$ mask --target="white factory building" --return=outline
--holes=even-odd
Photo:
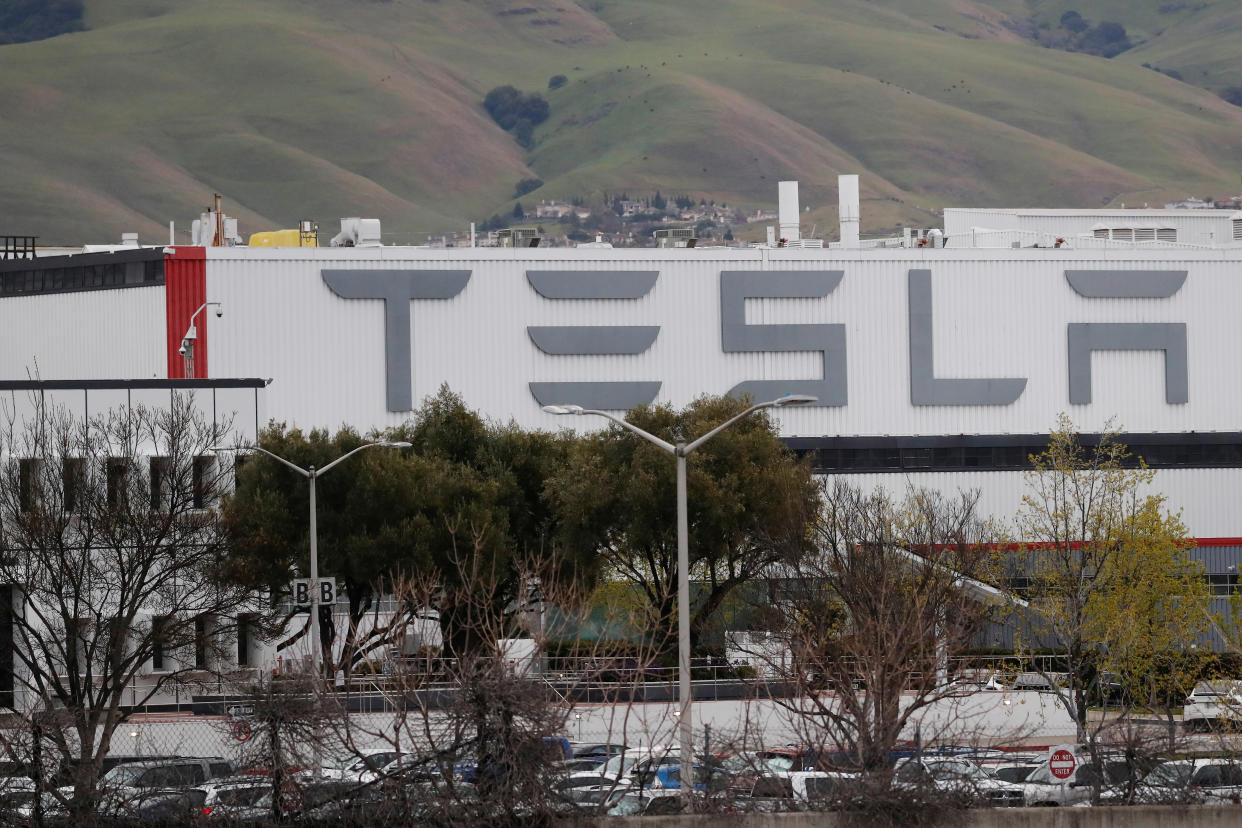
[[[817,404],[778,411],[781,433],[824,474],[847,474],[863,486],[979,488],[988,513],[1011,519],[1024,489],[1024,466],[1064,410],[1085,434],[1119,426],[1132,450],[1157,469],[1156,486],[1181,513],[1222,596],[1231,591],[1242,553],[1242,327],[1242,214],[1218,211],[945,210],[945,229],[884,240],[858,240],[857,180],[842,179],[842,243],[825,244],[798,236],[796,187],[782,188],[780,241],[759,246],[423,248],[364,243],[340,247],[161,246],[0,261],[0,390],[11,408],[31,392],[82,396],[92,406],[160,395],[179,385],[200,387],[219,411],[237,412],[243,439],[272,419],[301,427],[372,429],[398,424],[445,383],[488,418],[546,430],[568,425],[541,406],[569,403],[620,411],[646,402],[685,404],[702,394],[747,393],[760,400],[791,393],[815,395]],[[577,428],[597,428],[603,420],[569,418]]]

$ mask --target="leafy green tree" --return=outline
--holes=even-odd
[[[734,590],[782,564],[797,561],[809,544],[808,527],[818,508],[817,489],[807,466],[797,463],[780,441],[774,422],[762,414],[744,419],[707,442],[688,459],[689,551],[692,583],[691,636],[695,645],[707,622]],[[638,585],[654,620],[652,636],[670,636],[660,643],[666,655],[676,647],[677,545],[674,458],[618,425],[577,442],[564,469],[547,481],[549,496],[560,514],[558,535],[564,547],[598,557],[604,568],[603,577],[626,580]],[[702,397],[680,411],[666,406],[636,408],[626,415],[629,422],[672,443],[693,440],[743,410],[748,402],[728,397]]]
[[[1025,545],[1022,564],[1030,585],[1026,593],[1035,635],[1060,649],[1068,672],[1062,681],[1050,681],[1060,702],[1078,725],[1080,739],[1096,742],[1088,730],[1087,710],[1090,699],[1100,693],[1100,671],[1115,671],[1135,683],[1154,667],[1157,655],[1188,646],[1212,622],[1207,610],[1210,598],[1200,567],[1187,553],[1192,544],[1180,519],[1166,509],[1164,496],[1147,492],[1155,476],[1139,459],[1136,466],[1115,430],[1108,429],[1095,444],[1085,444],[1067,415],[1061,414],[1045,451],[1035,457],[1017,523],[1017,533]]]
[[[441,586],[438,609],[445,647],[455,652],[473,651],[484,644],[470,633],[485,626],[459,617],[458,606],[485,607],[502,619],[512,614],[516,597],[530,586],[522,582],[520,572],[536,572],[550,584],[590,580],[594,569],[589,560],[560,557],[550,541],[554,515],[542,498],[545,480],[566,456],[566,438],[485,423],[455,395],[443,388],[406,425],[369,437],[408,441],[413,447],[402,451],[368,451],[337,467],[317,482],[320,573],[342,579],[349,598],[349,625],[338,666],[348,671],[371,647],[383,644],[382,632],[360,639],[359,622],[396,577],[435,578]],[[306,571],[308,493],[304,479],[260,454],[247,459],[237,473],[237,492],[226,504],[225,519],[231,531],[233,571],[240,580],[286,590],[291,566]],[[368,441],[354,431],[304,433],[277,423],[262,432],[259,445],[299,465],[322,465]],[[466,572],[473,590],[487,583],[486,596],[460,594]],[[324,624],[325,643],[331,643],[335,631]],[[410,614],[425,608],[407,607]]]
[[[553,90],[558,89],[566,85],[568,80],[566,76],[562,74],[558,74],[550,77],[548,83],[548,89]]]

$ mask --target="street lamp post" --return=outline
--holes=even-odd
[[[332,461],[319,470],[312,465],[305,469],[270,451],[256,445],[230,447],[224,446],[211,447],[213,452],[228,451],[257,451],[272,458],[306,478],[309,486],[309,575],[311,582],[311,645],[312,663],[316,677],[321,677],[324,662],[320,632],[319,607],[316,482],[319,477],[344,460],[361,451],[372,447],[395,448],[404,448],[412,446],[409,442],[379,441],[362,445]]]
[[[682,776],[682,798],[688,802],[693,797],[693,725],[691,711],[692,692],[690,658],[689,570],[688,547],[688,517],[686,471],[686,457],[720,432],[753,413],[769,408],[817,402],[817,396],[791,394],[774,400],[753,405],[688,444],[683,441],[672,444],[643,430],[623,419],[607,412],[569,404],[543,406],[543,412],[556,415],[592,415],[605,417],[676,457],[676,484],[678,568],[678,667],[680,708],[677,712],[679,723]]]

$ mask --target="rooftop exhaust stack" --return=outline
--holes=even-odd
[[[778,202],[780,237],[785,241],[790,242],[799,240],[800,212],[798,188],[798,181],[781,181],[778,185]]]
[[[860,219],[859,196],[859,175],[838,175],[840,234],[840,243],[842,248],[855,249],[859,248],[859,223]]]

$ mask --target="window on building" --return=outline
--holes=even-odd
[[[170,669],[169,636],[170,619],[166,617],[156,617],[151,620],[152,630],[152,651],[151,662],[153,671],[164,671]]]
[[[65,458],[62,463],[63,504],[66,512],[77,512],[81,506],[80,499],[84,490],[86,464],[84,458]]]
[[[171,492],[170,487],[172,483],[171,466],[170,458],[165,457],[151,457],[150,462],[150,508],[157,511],[167,508],[171,501]]]
[[[1218,573],[1209,573],[1205,575],[1211,594],[1219,596],[1227,596],[1235,594],[1238,590],[1238,575],[1236,571],[1234,572]]]
[[[216,457],[208,455],[194,458],[193,471],[193,504],[196,509],[208,508],[214,504],[216,495]]]
[[[80,673],[84,671],[86,666],[84,662],[88,655],[88,644],[86,637],[88,626],[88,620],[80,618],[75,618],[67,622],[65,632],[65,652],[66,672],[71,674],[75,672]]]
[[[106,647],[110,669],[114,676],[123,671],[125,659],[128,654],[130,642],[129,627],[125,620],[120,618],[114,618],[109,621],[108,628],[108,639]]]
[[[128,507],[131,462],[126,458],[109,458],[106,462],[107,504],[110,509],[123,510]]]
[[[0,585],[0,708],[13,707],[15,682],[14,661],[14,586],[10,584]]]
[[[34,511],[41,503],[41,478],[42,460],[26,458],[19,460],[18,476],[19,500],[19,506],[22,512],[27,513]]]
[[[252,649],[255,642],[255,632],[256,618],[252,615],[240,615],[237,620],[237,628],[236,637],[237,641],[236,664],[241,667],[254,666],[255,658]]]
[[[194,628],[194,668],[199,669],[208,669],[210,665],[210,659],[211,639],[214,626],[208,616],[200,616],[195,619]]]

